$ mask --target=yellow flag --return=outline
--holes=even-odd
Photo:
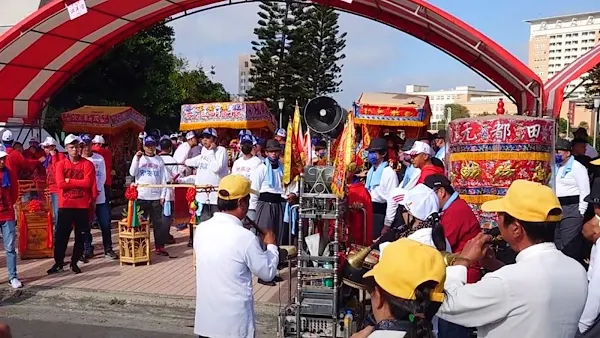
[[[346,176],[346,172],[349,164],[355,161],[355,139],[356,135],[354,121],[354,115],[353,111],[349,111],[345,126],[341,135],[339,144],[335,152],[334,169],[332,184],[332,192],[342,198],[345,192]]]
[[[297,101],[292,121],[289,121],[287,128],[287,134],[284,158],[284,169],[283,184],[288,185],[299,174],[302,169],[300,151],[298,141],[301,126],[300,121],[301,120],[299,107]]]

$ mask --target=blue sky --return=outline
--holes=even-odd
[[[343,71],[342,92],[333,96],[343,105],[349,105],[358,98],[361,92],[376,91],[403,92],[406,84],[425,84],[435,90],[464,85],[473,85],[485,89],[493,88],[488,82],[454,59],[424,42],[393,28],[353,15],[340,13],[340,30],[348,32]],[[192,65],[200,65],[207,69],[215,65],[215,80],[221,82],[230,93],[237,93],[237,55],[251,53],[251,41],[255,38],[253,31],[257,21],[257,4],[249,3],[208,10],[173,22],[176,34],[175,51],[186,57]],[[494,40],[526,63],[528,47],[529,25],[524,20],[543,17],[600,10],[599,0],[505,0],[501,1],[483,0],[432,0],[430,2],[466,22]]]

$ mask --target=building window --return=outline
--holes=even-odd
[[[244,67],[247,68],[249,67],[249,62],[247,61],[244,62]]]

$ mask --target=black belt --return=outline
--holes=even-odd
[[[373,212],[375,214],[386,214],[387,204],[388,203],[384,203],[372,202]]]
[[[281,194],[277,194],[273,193],[264,192],[259,194],[259,196],[258,200],[263,202],[272,203],[280,203],[285,201],[286,200],[282,198]]]
[[[570,196],[558,197],[559,201],[561,206],[572,205],[581,203],[580,202],[579,195],[573,195],[575,196]]]

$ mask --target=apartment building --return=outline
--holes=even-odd
[[[529,20],[525,21],[530,24],[530,31],[528,65],[544,82],[579,57],[600,43],[600,11],[550,17]],[[575,89],[581,82],[581,78],[569,83],[564,94],[572,93],[571,97],[582,97],[585,93],[583,86]]]
[[[238,96],[242,98],[245,97],[247,92],[252,88],[252,84],[250,80],[250,70],[252,67],[252,60],[256,57],[253,55],[240,55],[238,58]]]

